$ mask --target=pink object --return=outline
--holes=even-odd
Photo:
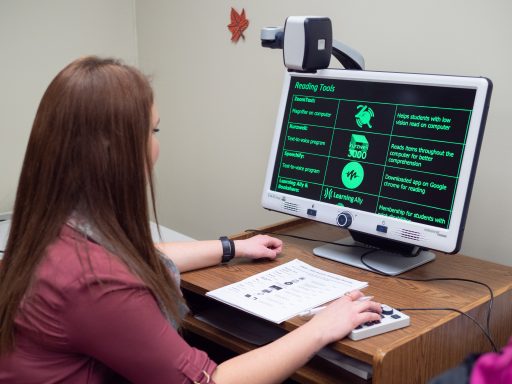
[[[502,350],[500,353],[488,353],[484,354],[478,358],[474,365],[471,373],[470,382],[472,384],[508,384],[512,383],[512,337],[506,346]]]

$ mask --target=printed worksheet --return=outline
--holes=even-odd
[[[210,291],[205,295],[275,323],[280,323],[305,311],[319,306],[340,297],[350,291],[365,288],[368,283],[352,279],[316,268],[295,258],[295,260],[291,261],[233,284],[228,285],[215,290]]]

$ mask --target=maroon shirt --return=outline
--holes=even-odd
[[[78,233],[66,225],[56,240],[48,249],[48,253],[37,268],[32,288],[25,296],[15,320],[16,328],[14,353],[0,357],[0,383],[91,383],[110,382],[116,374],[134,383],[205,383],[217,366],[205,353],[189,346],[164,317],[154,297],[141,281],[115,256],[109,253],[102,247],[92,242],[77,241]]]

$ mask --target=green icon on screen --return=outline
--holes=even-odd
[[[369,146],[368,141],[364,135],[352,134],[351,139],[349,146],[348,157],[359,159],[366,159]]]
[[[373,110],[369,107],[365,105],[358,105],[357,108],[359,110],[355,117],[357,125],[362,129],[363,125],[368,125],[369,128],[372,128],[370,121],[374,116],[374,114]]]
[[[362,182],[364,178],[364,170],[360,163],[356,162],[350,162],[346,164],[342,171],[342,175],[341,176],[343,185],[349,189],[354,189],[358,187]]]

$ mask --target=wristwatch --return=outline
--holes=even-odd
[[[234,258],[235,254],[235,248],[233,240],[232,240],[225,236],[222,236],[218,239],[221,241],[222,245],[223,252],[222,256],[221,263],[227,263],[232,259]]]

